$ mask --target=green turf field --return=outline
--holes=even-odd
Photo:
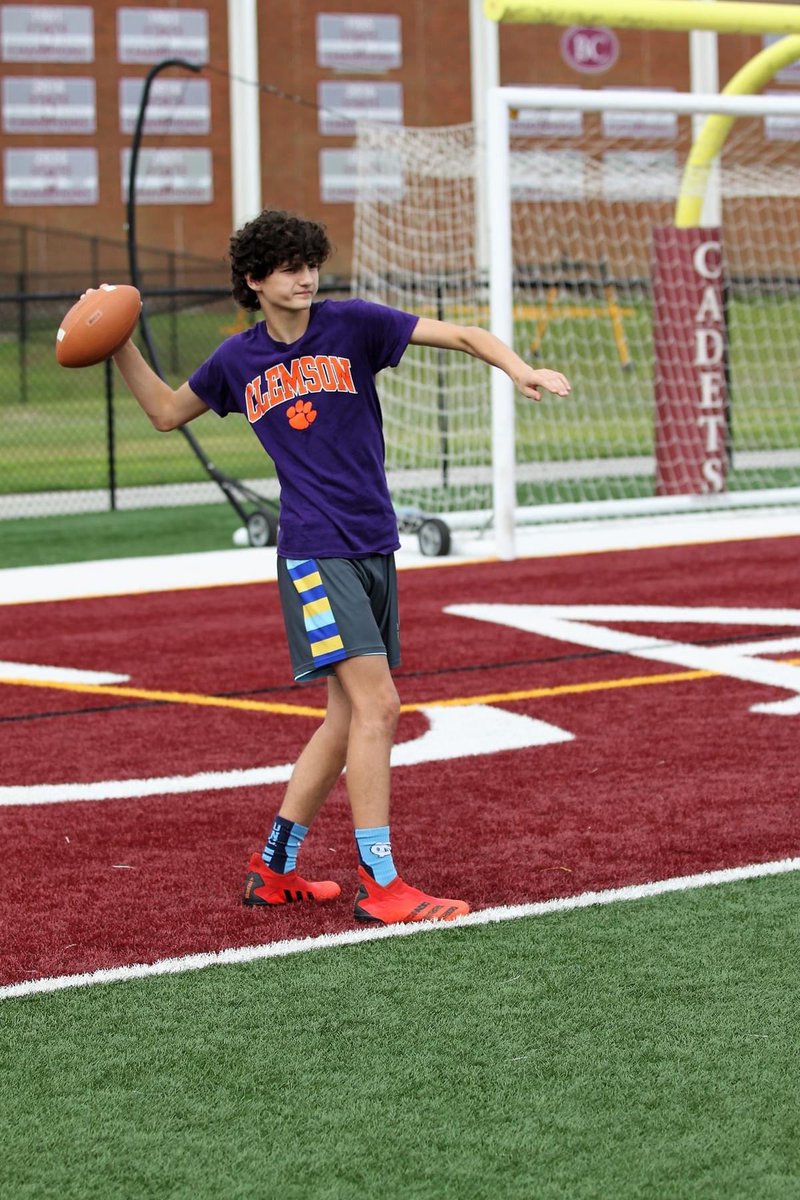
[[[233,534],[243,523],[227,501],[214,504],[190,505],[161,508],[0,520],[0,569],[74,562],[231,549]],[[586,498],[586,485],[566,481],[547,485],[519,484],[517,491],[519,504],[540,505],[575,502]],[[631,498],[652,496],[653,482],[649,476],[633,476],[623,480],[596,480],[597,498]],[[792,470],[774,471],[774,486],[797,486],[797,473]],[[443,490],[430,489],[435,511],[447,511],[451,498]],[[393,497],[397,506],[414,505],[415,493],[398,491]],[[749,486],[747,473],[733,474],[731,486]],[[491,494],[487,487],[482,502],[487,507],[491,507]]]
[[[0,1006],[0,1118],[4,1130],[0,1194],[18,1200],[283,1197],[287,1200],[358,1200],[373,1195],[395,1200],[699,1200],[793,1200],[800,1192],[800,1077],[796,1069],[800,1000],[798,977],[797,875],[789,875],[476,928],[443,931],[187,974],[4,1001]]]
[[[566,371],[573,385],[568,422],[554,405],[535,408],[535,429],[530,432],[532,446],[554,461],[580,456],[581,442],[600,449],[602,456],[646,454],[653,449],[653,413],[652,312],[648,302],[631,302],[624,324],[632,364],[625,370],[620,360],[609,320],[599,317],[578,329],[570,319],[551,319],[541,347],[541,359]],[[733,298],[728,308],[729,366],[735,445],[742,449],[775,449],[800,446],[800,406],[797,402],[796,346],[800,345],[800,313],[795,303],[785,298],[765,295],[754,298]],[[536,322],[518,322],[514,348],[525,358],[535,337]],[[782,356],[774,356],[774,330],[779,328]],[[525,438],[524,407],[521,416],[521,436]]]
[[[8,520],[0,522],[0,569],[18,567],[155,555],[163,555],[231,549],[233,532],[242,525],[239,517],[227,503],[145,510],[136,510]]]
[[[102,365],[81,370],[59,368],[53,353],[53,329],[46,324],[34,328],[25,349],[25,371],[20,368],[20,346],[14,341],[0,339],[0,418],[4,435],[0,441],[0,493],[108,487],[109,473],[106,367]],[[116,371],[111,370],[117,486],[206,481],[207,474],[178,431],[159,435],[144,417]],[[236,309],[228,302],[198,311],[157,315],[150,321],[164,371],[172,384],[180,384],[221,341],[238,327]],[[236,477],[257,478],[275,473],[244,421],[207,417],[193,426],[208,457]]]
[[[652,454],[653,428],[651,317],[648,303],[635,298],[627,302],[625,325],[632,360],[630,370],[623,369],[609,320],[599,317],[580,326],[554,312],[541,345],[541,360],[566,372],[574,387],[568,402],[517,405],[517,457],[519,462],[566,462]],[[0,338],[0,493],[107,487],[109,477],[105,366],[76,371],[60,369],[54,360],[52,323],[39,323],[22,350],[14,338]],[[800,447],[800,406],[797,402],[797,369],[790,357],[764,365],[758,329],[777,326],[787,353],[800,342],[800,315],[795,306],[769,296],[732,301],[729,314],[734,443],[737,449],[774,450]],[[117,486],[203,481],[206,473],[179,433],[156,434],[112,371]],[[154,316],[150,324],[169,381],[181,383],[224,337],[243,325],[230,301],[195,310]],[[390,465],[434,465],[439,461],[441,432],[437,414],[421,415],[410,366],[397,380],[406,380],[407,398],[393,399],[394,411],[387,415]],[[207,455],[226,472],[238,478],[259,478],[272,471],[244,420],[207,417],[192,426]],[[451,445],[457,461],[490,463],[488,389],[483,399],[487,418],[477,422],[461,405],[459,374],[450,355],[445,370]],[[515,340],[516,349],[527,358],[536,333],[536,321],[519,320]],[[740,486],[776,485],[762,470],[743,481]],[[619,491],[587,483],[590,497],[617,496]]]

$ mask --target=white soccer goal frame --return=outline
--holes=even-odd
[[[574,88],[501,87],[487,89],[486,152],[484,156],[486,212],[477,216],[488,227],[490,328],[507,345],[513,345],[513,273],[511,219],[511,160],[510,113],[516,109],[579,110],[586,113],[610,110],[640,111],[643,107],[643,90],[586,90]],[[515,526],[519,516],[516,499],[515,426],[514,385],[503,371],[493,370],[491,379],[493,516],[496,554],[503,559],[515,558]],[[800,115],[800,96],[727,95],[647,91],[647,108],[651,111],[666,111],[688,116],[715,114],[737,116]],[[693,511],[700,507],[732,507],[754,501],[751,493],[726,493],[712,497],[649,498],[645,501],[627,500],[602,505],[603,515],[615,515],[610,509],[621,512]],[[781,496],[764,493],[755,502],[800,501],[800,489],[785,489]]]

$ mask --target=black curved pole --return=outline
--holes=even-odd
[[[136,237],[136,180],[139,156],[151,87],[156,76],[165,69],[176,67],[196,73],[200,72],[205,64],[191,63],[181,58],[168,58],[160,61],[152,66],[145,79],[131,145],[126,212],[129,270],[132,284],[142,293],[141,277],[138,260],[138,247]],[[196,437],[185,425],[180,425],[179,430],[211,477],[217,484],[241,519],[246,522],[248,514],[236,495],[236,487],[245,492],[244,486],[230,479],[216,468],[206,455]],[[145,347],[153,369],[161,379],[165,378],[150,327],[146,311],[143,306],[139,323]]]
[[[152,66],[145,79],[131,145],[126,212],[127,226],[127,241],[129,268],[132,283],[141,293],[142,289],[138,258],[138,248],[136,238],[136,181],[139,156],[150,93],[155,78],[162,71],[171,67],[178,67],[197,73],[203,69],[203,64],[195,64],[179,58],[163,59]],[[152,337],[146,312],[143,307],[140,319],[140,325],[144,342],[153,368],[160,377],[164,377]]]

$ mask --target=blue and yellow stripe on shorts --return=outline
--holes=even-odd
[[[324,666],[348,657],[316,562],[312,559],[295,560],[287,558],[286,562],[289,575],[302,601],[304,623],[315,668]]]

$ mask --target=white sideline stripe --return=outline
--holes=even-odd
[[[237,548],[229,550],[2,569],[0,573],[0,606],[114,595],[132,595],[215,586],[257,583],[277,579],[276,549]],[[560,517],[553,523],[519,527],[516,531],[517,557],[535,558],[693,544],[714,543],[800,535],[800,505],[792,507],[767,511],[763,509],[620,517],[607,516],[598,520],[564,521],[564,505],[550,506],[559,509]],[[420,554],[416,535],[401,534],[402,551],[397,554],[397,568],[437,568],[489,560],[496,554],[493,531],[473,535],[455,530],[451,554],[446,558],[431,558]],[[54,493],[54,511],[65,513],[65,494]],[[185,486],[206,488],[222,501],[216,483]],[[107,493],[99,493],[97,512],[107,506]],[[0,496],[0,518],[16,515],[4,509],[5,497]],[[253,488],[260,491],[263,482],[254,481]]]
[[[702,873],[539,902],[480,910],[450,922],[421,922],[416,924],[349,930],[340,933],[164,959],[150,964],[135,964],[80,974],[59,976],[23,982],[0,987],[0,1001],[76,988],[142,979],[155,976],[174,975],[214,966],[243,964],[270,958],[280,958],[309,951],[330,949],[392,938],[539,916],[647,898],[683,891],[800,871],[800,857]]]
[[[0,664],[0,681],[48,681],[71,684],[89,684],[94,685],[129,683],[130,676],[125,674],[117,674],[109,672],[100,672],[2,660]]]
[[[451,708],[425,707],[419,709],[429,722],[429,728],[417,738],[396,744],[391,753],[391,768],[554,744],[572,740],[574,735],[546,722],[486,705],[474,704]],[[291,764],[202,773],[198,775],[76,783],[0,786],[0,806],[97,801],[184,794],[199,791],[260,786],[288,780],[293,770]]]

